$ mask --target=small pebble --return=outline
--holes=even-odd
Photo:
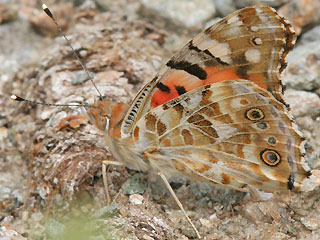
[[[129,198],[129,202],[132,204],[137,205],[141,205],[143,203],[144,199],[144,197],[142,195],[138,194],[132,194],[134,195],[130,195]]]

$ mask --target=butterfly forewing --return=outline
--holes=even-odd
[[[131,132],[134,125],[143,115],[151,109],[167,102],[179,96],[199,87],[226,80],[241,79],[247,79],[270,91],[279,101],[283,102],[282,97],[282,84],[280,80],[279,75],[285,65],[285,56],[292,47],[295,40],[294,33],[289,24],[272,9],[268,7],[248,7],[235,12],[220,21],[199,34],[169,60],[152,81],[141,90],[135,99],[122,125],[122,134],[126,135]]]

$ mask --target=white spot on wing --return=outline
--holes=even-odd
[[[259,27],[255,26],[249,26],[249,30],[253,32],[257,32],[259,29]]]
[[[225,56],[221,56],[220,59],[224,62],[230,64],[232,64],[232,61],[231,56],[227,55]]]
[[[226,43],[221,43],[216,40],[212,39],[209,38],[209,36],[206,40],[198,44],[198,48],[204,51],[205,50],[209,50],[214,56],[219,57],[223,55],[229,54],[228,53],[228,48],[230,51],[228,44]]]
[[[232,26],[232,27],[227,30],[229,30],[229,34],[233,34],[234,36],[238,36],[236,35],[240,36],[244,34],[244,33],[241,27],[236,26]]]
[[[246,60],[252,63],[256,63],[260,62],[261,56],[261,54],[259,50],[257,49],[250,49],[245,52],[245,54]]]
[[[227,125],[224,123],[210,119],[210,121],[215,128],[216,131],[219,137],[216,142],[216,144],[217,144],[224,141],[224,140],[229,138],[233,136],[237,133],[239,132],[239,130],[231,125]]]
[[[212,39],[208,36],[205,38],[200,42],[196,45],[199,49],[203,51],[207,50],[215,57],[219,58],[223,61],[229,64],[233,63],[232,62],[232,60],[230,56],[231,54],[231,50],[228,43],[222,43],[214,39]]]
[[[274,175],[275,171],[272,168],[264,166],[260,166],[260,169],[263,174],[269,179],[271,180],[278,181],[278,180],[277,176]]]
[[[255,8],[256,13],[259,13],[257,14],[262,13],[263,13],[263,10],[260,8]]]
[[[256,38],[253,40],[256,45],[261,45],[262,43],[262,39],[260,38]]]
[[[243,23],[240,19],[239,21],[239,16],[237,15],[235,16],[234,16],[227,21],[227,24],[231,24],[237,26],[239,26],[243,24]]]

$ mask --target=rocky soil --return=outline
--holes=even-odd
[[[102,160],[113,160],[105,145],[103,135],[88,120],[83,107],[54,107],[14,102],[9,99],[12,93],[35,101],[60,104],[74,104],[93,103],[98,94],[70,50],[66,42],[58,33],[51,20],[42,12],[39,0],[6,0],[0,2],[0,108],[0,239],[146,239],[197,239],[194,232],[159,177],[151,173],[140,173],[120,166],[109,166],[107,173],[108,185],[112,203],[108,204],[102,177]],[[187,0],[118,0],[82,0],[56,1],[52,0],[46,2],[91,73],[95,74],[95,82],[101,92],[118,102],[130,102],[140,88],[152,78],[163,63],[195,34],[218,19],[242,7],[258,4],[267,4],[276,8],[291,21],[299,36],[296,47],[288,56],[288,67],[282,76],[288,88],[285,97],[299,126],[307,140],[308,163],[313,168],[320,168],[320,17],[318,1],[299,1],[295,0],[273,1],[236,0],[232,1],[206,0],[197,1]],[[320,188],[308,193],[264,194],[255,198],[246,193],[215,188],[202,183],[190,181],[182,177],[170,183],[204,239],[320,239]]]

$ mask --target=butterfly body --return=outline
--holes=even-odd
[[[102,100],[97,101],[94,108],[89,108],[89,114],[98,128],[106,132],[107,144],[114,157],[132,169],[146,171],[151,170],[160,171],[169,177],[183,175],[199,181],[245,191],[248,185],[268,192],[287,190],[305,190],[311,182],[311,173],[304,159],[304,139],[296,126],[282,97],[284,87],[279,76],[286,66],[285,58],[295,41],[294,33],[288,22],[277,14],[272,8],[256,6],[242,9],[228,16],[199,34],[176,54],[167,63],[151,81],[141,89],[130,106]]]

